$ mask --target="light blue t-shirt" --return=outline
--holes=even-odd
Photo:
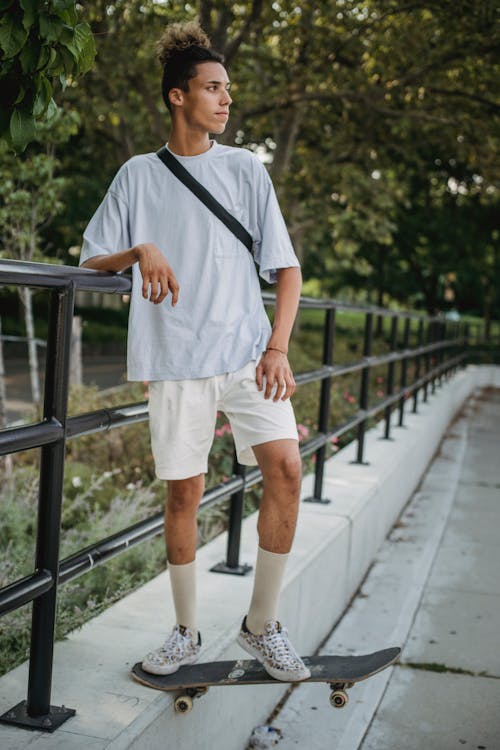
[[[156,244],[171,265],[180,287],[178,304],[172,308],[170,295],[156,306],[141,296],[142,278],[137,262],[132,268],[133,284],[129,318],[127,367],[129,380],[172,380],[200,378],[236,371],[263,352],[270,337],[271,327],[263,305],[256,267],[249,251],[200,200],[172,174],[153,152],[132,157],[119,170],[84,233],[80,264],[97,255],[110,254],[147,242]],[[269,282],[275,282],[277,269],[298,265],[269,175],[260,160],[248,150],[212,143],[211,148],[199,156],[176,157],[250,233],[254,240],[253,254],[261,276]]]

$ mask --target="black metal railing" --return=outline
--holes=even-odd
[[[162,532],[164,520],[163,512],[139,522],[60,561],[59,549],[65,444],[67,440],[148,419],[146,402],[104,409],[67,418],[71,329],[76,290],[86,290],[107,293],[130,293],[131,280],[124,276],[70,267],[2,260],[0,264],[0,285],[37,287],[50,290],[51,299],[47,347],[43,416],[40,422],[0,430],[0,455],[41,447],[38,518],[35,573],[0,589],[0,615],[33,601],[30,661],[27,698],[0,717],[1,722],[51,731],[73,714],[75,710],[50,705],[57,588],[59,584],[73,579],[131,547]],[[321,382],[318,410],[318,433],[299,447],[302,456],[316,455],[314,491],[308,502],[330,502],[323,495],[323,475],[328,443],[352,430],[356,430],[357,446],[356,461],[361,464],[365,461],[365,433],[371,419],[382,414],[385,421],[384,436],[389,439],[393,414],[397,415],[398,425],[403,425],[409,397],[413,395],[413,412],[417,412],[419,393],[425,402],[431,392],[462,365],[474,346],[482,342],[482,334],[465,323],[365,306],[352,305],[333,300],[301,298],[300,308],[324,311],[322,364],[319,368],[296,375],[297,385]],[[226,560],[213,570],[243,575],[251,568],[239,561],[240,539],[244,493],[262,479],[259,469],[246,469],[235,462],[232,477],[206,491],[200,507],[205,508],[227,496],[231,497]],[[335,339],[337,312],[358,312],[365,316],[362,359],[352,362],[335,364]],[[330,424],[331,382],[342,375],[360,372],[359,409],[342,424]],[[385,397],[372,406],[369,397],[370,373],[373,367],[387,366],[387,387]],[[387,351],[377,355],[372,354],[374,316],[391,319]],[[409,346],[412,326],[417,329],[415,346]],[[274,305],[274,295],[263,294],[265,305]],[[401,343],[398,327],[401,320],[403,324]],[[409,364],[414,361],[411,383]]]

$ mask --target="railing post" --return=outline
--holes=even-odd
[[[241,534],[244,506],[244,486],[232,494],[230,501],[230,508],[228,524],[228,536],[226,557],[226,561],[215,565],[210,570],[213,572],[224,573],[242,576],[252,570],[252,567],[246,563],[240,564],[239,559]],[[238,463],[235,451],[233,462],[233,475],[240,476],[245,480],[246,467]]]
[[[404,390],[407,384],[407,377],[408,359],[406,355],[401,362],[401,375],[400,384],[401,390]],[[410,329],[411,322],[410,318],[406,318],[404,327],[403,340],[403,349],[407,350],[409,345]],[[403,392],[403,396],[399,399],[399,417],[398,426],[402,427],[404,419],[404,410],[405,396]]]
[[[443,372],[445,380],[449,380],[451,376],[451,367],[449,363],[449,359],[453,356],[458,353],[455,349],[454,343],[453,345],[447,347],[446,352],[443,348],[443,358],[448,360]],[[446,321],[444,328],[444,339],[454,341],[454,332],[456,323]]]
[[[423,319],[419,321],[417,336],[417,347],[420,348],[423,342],[423,334],[424,326]],[[420,375],[421,355],[417,354],[415,361],[415,381],[419,381]],[[413,402],[413,413],[417,413],[418,403],[418,388],[414,391]]]
[[[438,343],[441,341],[442,331],[442,322],[438,320],[435,323],[435,342]],[[439,367],[441,363],[441,353],[442,349],[440,345],[435,351],[435,367]],[[441,385],[441,374],[439,373],[435,375],[435,388],[440,387]]]
[[[365,321],[364,336],[363,355],[366,359],[371,356],[372,346],[373,313],[367,311]],[[360,388],[360,410],[366,410],[368,406],[369,394],[369,384],[370,366],[366,365],[362,370]],[[358,436],[357,455],[354,463],[358,463],[362,464],[367,462],[363,462],[364,446],[364,441],[366,429],[366,417],[358,424]]]
[[[470,331],[469,324],[457,324],[456,339],[456,347],[457,351],[469,348],[471,342],[470,339]],[[459,368],[466,366],[466,362],[461,364],[457,363],[454,366],[454,371],[458,372]],[[464,337],[462,341],[462,331]]]
[[[74,283],[71,282],[62,289],[52,290],[46,363],[44,406],[44,421],[59,423],[64,428],[63,438],[41,448],[37,536],[35,565],[36,571],[48,571],[52,577],[52,587],[33,601],[31,640],[27,701],[23,701],[2,717],[2,721],[16,725],[52,731],[75,714],[75,710],[50,705],[59,560],[59,547],[65,452],[65,434],[67,411],[72,320],[74,303]]]
[[[398,318],[395,314],[391,321],[390,338],[390,352],[392,353],[396,352],[397,344]],[[390,396],[394,393],[394,384],[395,362],[391,361],[388,365],[387,384],[387,395]],[[392,404],[385,408],[385,424],[384,439],[390,439],[390,435]]]
[[[457,333],[460,329],[455,321],[449,328],[448,331],[448,335],[452,342],[453,342],[451,346],[448,350],[448,360],[455,356],[464,351],[464,346],[463,342],[459,342],[458,338]],[[448,380],[454,375],[455,365],[448,362],[446,373]]]
[[[448,346],[446,356],[448,363],[445,370],[446,378],[449,379],[453,376],[453,365],[448,361],[453,357],[458,354],[462,351],[462,346],[459,346],[459,343],[456,339],[456,323],[450,323],[447,327],[446,337],[452,342],[451,346]]]
[[[330,366],[333,364],[333,358],[335,334],[335,308],[329,307],[326,311],[324,328],[323,343],[323,365]],[[310,502],[328,504],[330,500],[322,497],[323,486],[324,466],[326,455],[326,445],[322,445],[316,452],[315,475],[315,479],[313,496],[305,499],[304,502]],[[322,380],[318,421],[318,431],[324,434],[328,431],[330,406],[331,386],[332,378],[329,376]]]
[[[429,383],[428,376],[430,369],[430,352],[426,351],[424,355],[424,359],[425,379],[423,390],[424,393],[423,398],[423,402],[426,403],[428,399],[428,387]],[[431,344],[431,324],[430,320],[427,320],[427,325],[425,335],[425,341],[426,345]]]
[[[443,377],[444,373],[440,366],[444,363],[445,354],[444,343],[443,343],[446,339],[447,322],[444,320],[437,323],[439,340],[441,344],[438,351],[438,362],[440,369],[438,377],[438,381],[439,387],[442,387]]]
[[[430,342],[434,344],[437,340],[436,329],[436,322],[434,318],[430,323]],[[434,395],[436,390],[436,377],[435,373],[433,373],[430,381],[431,385],[431,394]],[[433,348],[431,357],[432,363],[431,369],[433,370],[437,361],[437,350]]]

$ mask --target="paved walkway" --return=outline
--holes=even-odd
[[[320,653],[358,653],[391,645],[403,645],[401,664],[351,689],[349,706],[338,712],[328,706],[328,689],[323,685],[299,685],[271,723],[283,732],[278,749],[304,748],[321,750],[500,750],[500,390],[485,390],[472,397],[462,414],[449,429],[438,454],[409,505],[383,547],[353,603],[324,646]]]

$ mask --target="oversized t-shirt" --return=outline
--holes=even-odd
[[[203,203],[169,171],[154,152],[132,157],[119,170],[84,233],[80,264],[97,255],[110,254],[144,243],[155,243],[171,265],[180,287],[178,303],[172,308],[170,295],[158,306],[142,297],[142,279],[138,263],[132,266],[133,283],[129,317],[127,367],[129,380],[174,380],[200,378],[236,371],[263,352],[270,337],[271,327],[263,305],[256,267],[249,251]],[[248,150],[212,143],[208,151],[196,156],[175,156],[250,233],[254,239],[253,254],[261,276],[269,282],[275,281],[277,269],[298,265],[269,175],[260,160]]]

